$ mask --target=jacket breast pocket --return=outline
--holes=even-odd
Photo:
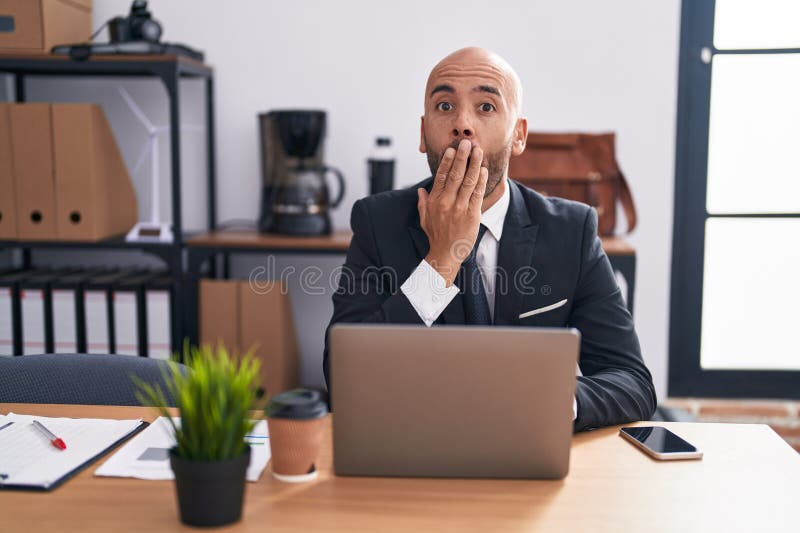
[[[571,302],[567,299],[553,299],[550,301],[546,301],[540,298],[526,300],[517,318],[519,324],[523,325],[543,327],[562,327],[566,326]]]

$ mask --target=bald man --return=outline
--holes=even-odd
[[[633,323],[597,234],[597,213],[587,205],[562,199],[544,197],[507,177],[509,159],[523,152],[527,135],[527,120],[521,116],[522,88],[516,73],[502,57],[480,48],[464,48],[446,57],[432,69],[427,82],[420,135],[420,151],[426,155],[433,176],[410,188],[371,196],[355,202],[351,215],[352,239],[338,288],[333,297],[334,312],[329,326],[338,322],[425,324],[459,324],[578,328],[582,336],[573,417],[575,431],[651,418],[657,401],[651,375],[643,361]],[[328,387],[333,399],[326,334],[323,368]]]

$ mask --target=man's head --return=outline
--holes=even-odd
[[[496,54],[480,48],[471,47],[459,50],[442,59],[433,69],[429,75],[425,91],[425,110],[421,122],[420,152],[426,153],[431,172],[435,175],[446,147],[457,147],[461,139],[468,139],[484,151],[484,165],[489,171],[485,197],[489,196],[507,172],[510,157],[523,152],[527,135],[527,120],[521,116],[522,89],[518,76],[507,62]]]

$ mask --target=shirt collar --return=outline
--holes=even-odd
[[[501,237],[505,218],[507,213],[510,201],[510,183],[508,179],[504,177],[505,183],[504,192],[500,199],[488,209],[481,214],[481,223],[485,226],[495,239],[499,242]]]

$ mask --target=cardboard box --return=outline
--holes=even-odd
[[[16,198],[13,168],[10,113],[11,104],[0,103],[0,240],[9,240],[17,238],[16,203]]]
[[[286,286],[279,281],[273,281],[264,286],[260,286],[258,292],[251,287],[248,280],[239,282],[239,344],[243,351],[253,348],[257,358],[261,360],[261,382],[269,397],[299,386],[299,353],[290,300]]]
[[[268,397],[299,386],[299,369],[300,359],[290,300],[286,286],[279,281],[272,282],[256,291],[251,288],[248,281],[218,280],[203,279],[200,283],[200,343],[216,346],[221,339],[230,352],[242,353],[254,348],[254,354],[261,362],[261,381]]]
[[[53,46],[88,41],[92,33],[92,0],[0,0],[0,51],[20,53],[48,53]]]
[[[219,342],[223,343],[229,353],[236,353],[240,352],[238,323],[239,305],[238,280],[223,280],[201,279],[199,290],[199,313],[200,341],[202,345],[208,344],[216,347]]]
[[[52,117],[56,202],[56,231],[58,240],[95,241],[126,233],[137,222],[137,204],[135,192],[121,154],[111,129],[101,108],[93,104],[53,104]]]
[[[17,234],[20,239],[31,240],[52,240],[56,238],[55,210],[55,187],[53,173],[53,154],[50,103],[13,104],[10,109],[13,169],[17,206]]]

